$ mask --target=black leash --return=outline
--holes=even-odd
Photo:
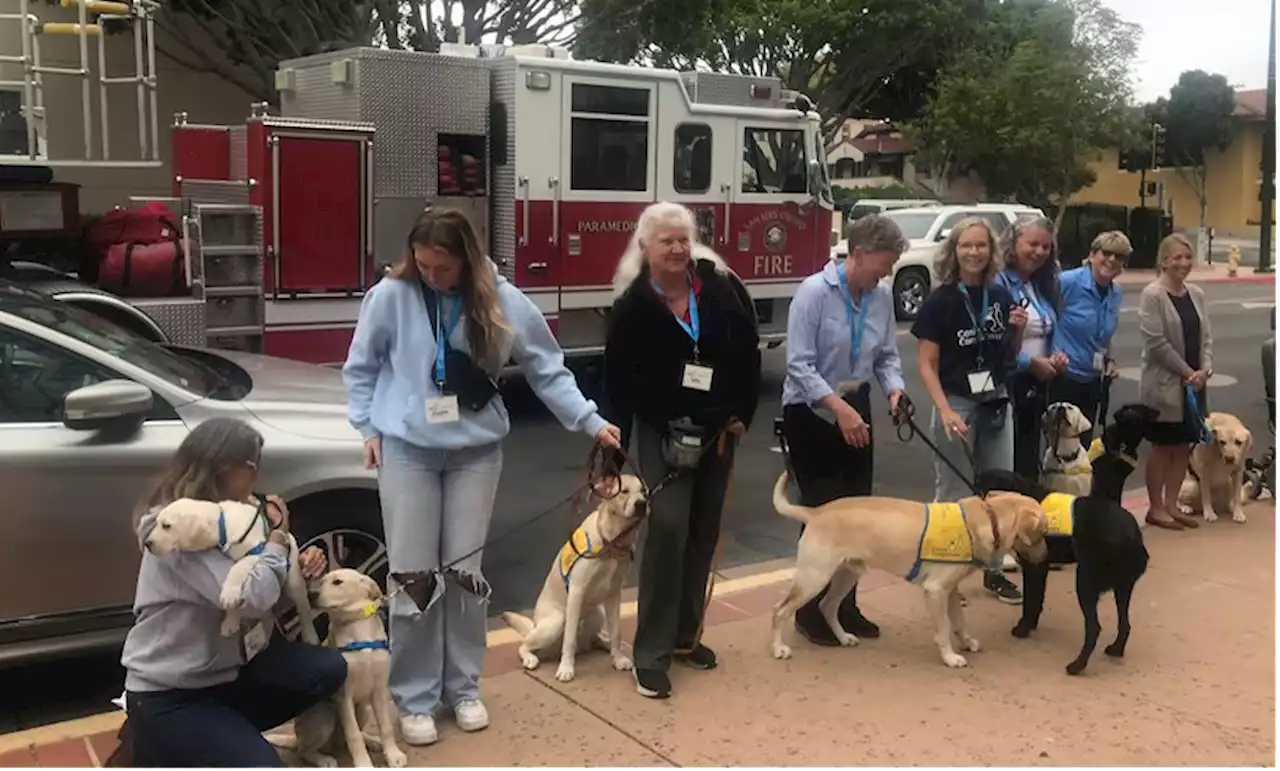
[[[902,443],[909,443],[912,438],[918,438],[977,496],[985,499],[985,495],[968,476],[963,473],[953,461],[944,454],[915,421],[915,405],[904,391],[899,399],[897,413],[891,416],[899,439]],[[971,467],[976,473],[977,465],[973,454],[964,438],[960,437],[960,442]]]

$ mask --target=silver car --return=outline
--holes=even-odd
[[[281,495],[289,504],[293,531],[302,545],[320,545],[333,564],[356,568],[384,580],[386,565],[375,473],[362,467],[360,437],[346,419],[346,391],[338,370],[256,355],[158,345],[91,314],[14,283],[0,281],[0,584],[0,666],[119,646],[128,630],[140,552],[130,523],[135,507],[190,429],[209,417],[232,416],[249,422],[265,437],[260,490]]]

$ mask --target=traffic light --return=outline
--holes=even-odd
[[[1168,165],[1167,158],[1167,142],[1166,144],[1167,131],[1160,123],[1152,123],[1152,130],[1151,155],[1151,168],[1161,168]]]

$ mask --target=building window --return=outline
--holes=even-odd
[[[743,165],[742,193],[784,193],[782,194],[806,193],[808,189],[804,131],[799,129],[745,128],[743,136]]]
[[[29,154],[27,128],[27,124],[22,109],[22,93],[16,90],[0,89],[0,154],[24,155]]]
[[[571,95],[571,135],[570,188],[581,191],[616,191],[645,192],[648,187],[650,90],[586,84],[573,84]]]
[[[696,194],[705,193],[710,189],[711,181],[712,149],[712,130],[707,124],[679,124],[674,131],[675,139],[673,178],[673,185],[676,192],[684,194]]]

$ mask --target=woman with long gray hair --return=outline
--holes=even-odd
[[[715,653],[700,642],[708,578],[716,548],[736,441],[751,423],[759,400],[760,372],[759,338],[754,307],[743,284],[712,250],[698,243],[693,213],[677,203],[656,203],[642,212],[630,243],[617,265],[605,353],[605,386],[619,426],[636,437],[636,454],[643,478],[651,487],[667,482],[650,500],[640,572],[634,671],[638,693],[655,699],[670,695],[669,667],[673,659],[703,670],[717,666]]]

